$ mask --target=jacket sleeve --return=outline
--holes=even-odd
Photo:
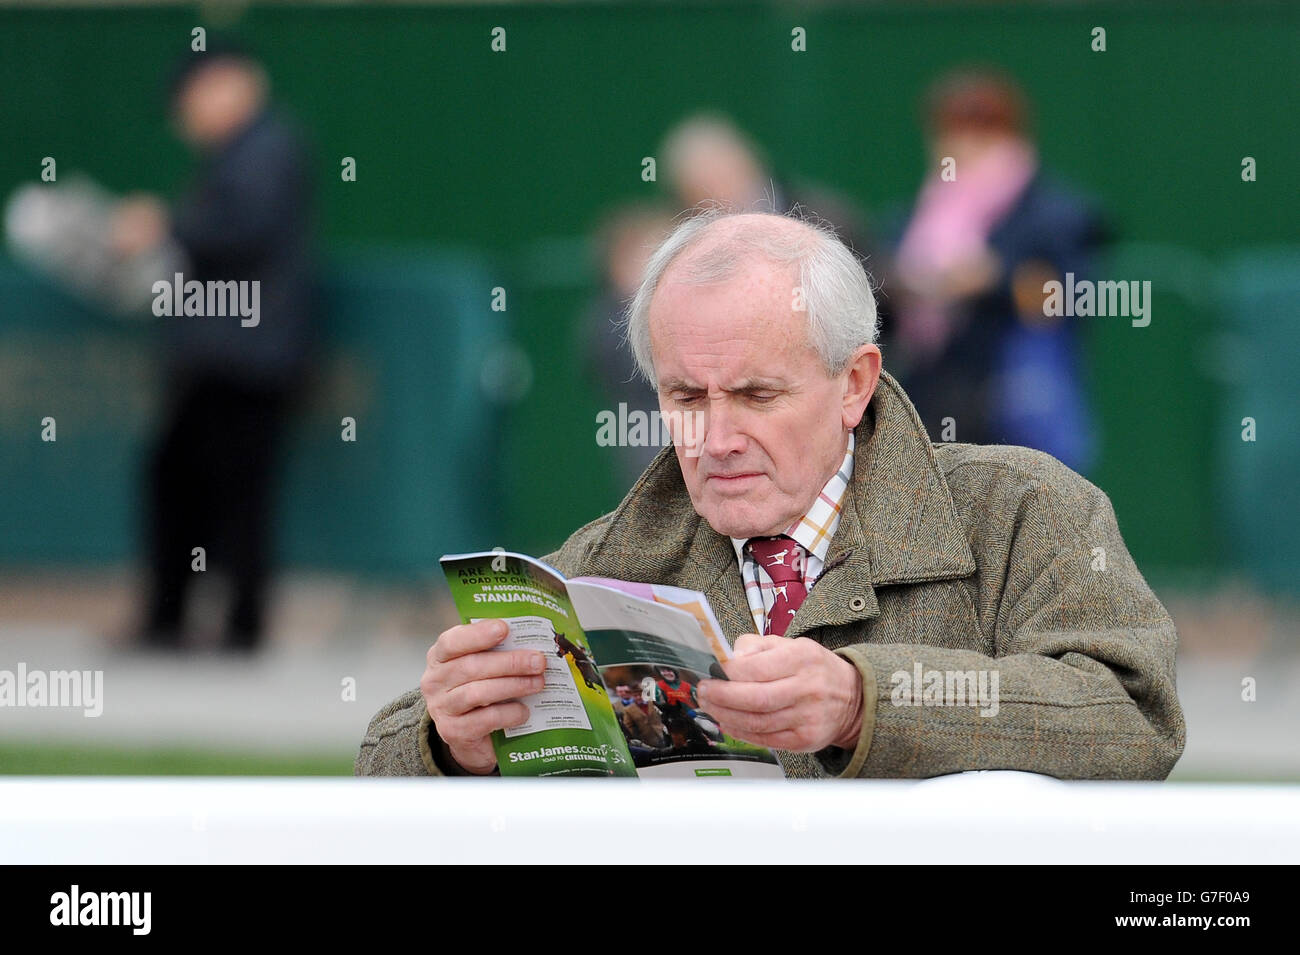
[[[363,738],[354,766],[354,774],[360,776],[433,776],[446,775],[434,759],[430,734],[431,722],[421,692],[417,689],[400,696],[381,709],[372,719]]]
[[[983,549],[980,574],[996,578],[998,587],[981,586],[979,617],[995,653],[903,643],[854,643],[835,651],[856,665],[864,681],[864,718],[858,745],[852,752],[832,749],[818,754],[823,769],[847,777],[923,777],[969,770],[1020,770],[1064,778],[1165,779],[1184,749],[1185,725],[1175,686],[1176,630],[1173,621],[1142,578],[1123,542],[1107,495],[1071,471],[1063,480],[1041,481],[999,501],[995,486],[986,513],[1012,513],[1015,518],[991,536],[1003,539]],[[924,688],[902,692],[903,678],[913,678],[918,662],[924,672],[986,672],[993,706],[911,704]]]

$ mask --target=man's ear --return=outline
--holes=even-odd
[[[850,430],[856,427],[861,420],[877,386],[882,366],[882,357],[879,347],[874,344],[864,344],[855,351],[845,371],[845,389],[842,401],[842,415],[845,428]]]

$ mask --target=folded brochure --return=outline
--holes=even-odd
[[[461,619],[467,623],[488,619],[505,619],[511,631],[498,650],[541,649],[548,660],[543,690],[521,698],[530,715],[523,725],[492,733],[501,776],[556,776],[696,777],[715,776],[780,778],[785,775],[771,750],[726,735],[699,702],[695,690],[701,678],[727,679],[720,663],[730,658],[729,644],[704,594],[682,588],[593,577],[567,578],[540,560],[516,553],[496,551],[442,557],[441,563]]]

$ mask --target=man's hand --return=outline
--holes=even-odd
[[[723,664],[728,680],[701,680],[697,691],[702,705],[728,735],[767,747],[797,752],[813,752],[833,744],[852,750],[856,745],[861,727],[862,693],[861,676],[853,664],[808,638],[791,638],[748,634],[736,639],[734,658]]]
[[[527,707],[517,699],[540,691],[544,684],[545,657],[538,651],[499,651],[493,649],[504,641],[510,630],[502,620],[489,620],[451,628],[441,634],[427,653],[427,666],[420,684],[426,707],[453,760],[469,774],[489,775],[497,764],[490,736],[494,730],[520,725],[528,719]]]

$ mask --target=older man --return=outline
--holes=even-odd
[[[698,412],[703,440],[660,453],[616,510],[579,530],[548,561],[568,575],[596,574],[693,588],[705,592],[736,647],[725,681],[701,680],[699,701],[729,734],[774,748],[789,777],[920,777],[973,769],[1012,769],[1076,778],[1164,778],[1181,754],[1186,732],[1174,685],[1175,627],[1132,563],[1105,494],[1046,454],[1012,447],[931,444],[909,400],[881,367],[874,298],[860,263],[829,229],[786,216],[712,212],[684,221],[655,252],[629,312],[628,333],[639,367],[657,389],[662,412]],[[375,715],[356,761],[358,774],[490,774],[496,771],[490,733],[523,722],[521,697],[541,687],[539,653],[493,651],[507,633],[504,623],[493,621],[449,629],[431,647],[421,685]]]

